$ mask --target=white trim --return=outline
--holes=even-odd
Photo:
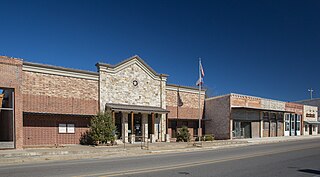
[[[72,71],[68,71],[57,69],[43,67],[37,66],[26,65],[24,64],[22,68],[23,71],[35,72],[40,73],[56,75],[63,76],[78,78],[92,80],[99,80],[99,75],[96,75]]]
[[[215,100],[216,99],[224,97],[230,97],[230,94],[226,94],[224,95],[216,96],[208,98],[205,99],[205,101]]]
[[[199,94],[199,90],[198,92],[197,88],[193,89],[190,88],[190,89],[182,87],[179,87],[179,92],[185,92],[190,93]],[[166,88],[166,90],[177,91],[178,91],[178,87],[167,85]],[[201,91],[201,95],[205,95],[205,91]]]

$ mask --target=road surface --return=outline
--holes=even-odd
[[[109,159],[89,159],[62,161],[28,164],[6,166],[0,167],[0,177],[27,176],[31,177],[54,176],[79,176],[83,177],[88,176],[126,176],[134,177],[138,176],[151,177],[159,176],[168,177],[226,177],[232,177],[263,176],[268,177],[273,176],[308,177],[320,177],[320,142],[318,138],[312,139],[259,145],[241,146],[237,147],[212,150],[188,152],[161,154],[123,158]]]

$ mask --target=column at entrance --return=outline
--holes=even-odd
[[[135,141],[135,134],[134,119],[134,113],[133,112],[129,113],[132,115],[130,116],[131,120],[130,122],[131,122],[130,128],[131,126],[130,131],[131,129],[131,134],[130,138],[129,138],[131,143],[134,143]]]
[[[128,113],[123,113],[122,120],[122,139],[124,143],[128,143],[129,142],[128,139]]]
[[[152,143],[156,142],[156,138],[155,133],[156,132],[155,129],[155,113],[151,113],[151,122],[150,120],[151,125],[148,126],[151,126],[151,132],[147,132],[150,134],[150,142]]]
[[[160,123],[160,139],[162,142],[166,141],[166,114],[161,114]]]
[[[143,138],[142,141],[147,142],[148,138],[148,114],[143,114],[142,117],[142,134]]]

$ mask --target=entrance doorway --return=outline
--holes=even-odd
[[[115,113],[115,121],[116,131],[117,139],[122,139],[122,114],[121,112],[119,113]]]
[[[136,143],[138,140],[139,142],[143,140],[142,135],[142,114],[135,114],[134,117],[134,127],[135,139]]]
[[[4,88],[0,88],[0,149],[10,148],[14,148],[14,99],[14,90],[12,89]]]
[[[312,124],[309,124],[309,135],[312,135],[312,131],[313,127]]]
[[[142,141],[142,114],[135,114],[133,115],[134,119],[133,118],[133,123],[132,125],[132,121],[131,114],[129,114],[128,117],[128,131],[129,135],[134,134],[135,136],[135,142],[140,141]],[[133,124],[133,129],[133,131],[131,127]]]
[[[251,122],[246,122],[234,121],[233,126],[233,137],[236,138],[249,138],[253,137],[251,135]]]

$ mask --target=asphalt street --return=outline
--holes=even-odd
[[[303,140],[268,144],[254,145],[212,150],[188,152],[161,154],[123,158],[107,159],[89,159],[49,162],[45,163],[27,164],[6,166],[0,167],[0,177],[23,176],[84,176],[145,176],[186,177],[197,176],[201,177],[212,176],[233,176],[289,176],[309,176],[311,177],[320,176],[320,143],[319,139],[310,139],[308,140]]]

